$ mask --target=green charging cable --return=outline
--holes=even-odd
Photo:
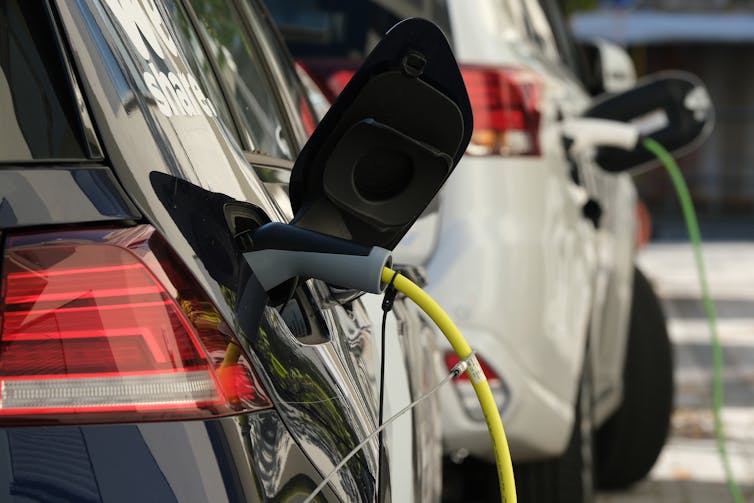
[[[722,422],[721,411],[724,401],[724,392],[722,378],[723,357],[718,335],[715,305],[710,294],[702,256],[700,231],[694,207],[685,181],[675,161],[666,149],[656,141],[646,137],[643,141],[643,146],[653,153],[664,165],[670,176],[680,201],[685,221],[692,246],[702,293],[703,303],[709,324],[713,354],[713,408],[714,426],[718,449],[722,462],[728,489],[734,502],[739,503],[743,501],[741,492],[734,478],[728,456],[724,427]]]

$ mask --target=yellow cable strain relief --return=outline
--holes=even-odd
[[[471,355],[467,371],[483,411],[490,434],[492,438],[502,501],[504,503],[513,503],[517,502],[513,468],[507,441],[498,409],[487,381],[475,356]],[[460,359],[464,360],[472,354],[472,350],[458,328],[451,319],[431,297],[409,279],[399,274],[392,269],[385,267],[381,276],[382,282],[389,284],[393,279],[393,284],[396,289],[404,294],[420,307],[435,323],[441,330]]]

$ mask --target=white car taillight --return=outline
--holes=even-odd
[[[0,425],[169,420],[217,417],[263,409],[271,406],[239,344],[215,308],[182,263],[152,227],[144,225],[130,228],[62,231],[7,236],[2,266],[2,294],[0,336]]]
[[[461,70],[471,104],[474,120],[474,129],[466,153],[470,155],[481,156],[499,155],[508,156],[540,156],[539,132],[540,122],[541,81],[533,72],[518,68],[471,65],[462,65]]]
[[[473,386],[467,373],[466,372],[453,381],[455,390],[464,409],[470,418],[477,421],[484,421],[484,415],[475,392]],[[494,398],[496,404],[501,414],[506,404],[507,396],[506,388],[502,380],[491,368],[484,359],[477,355],[477,359],[486,377]],[[447,352],[445,355],[445,363],[449,372],[460,360],[454,352]]]

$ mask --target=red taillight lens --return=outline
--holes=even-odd
[[[540,154],[539,138],[541,83],[534,73],[523,69],[480,66],[463,66],[461,70],[468,91],[474,118],[474,130],[466,153],[472,155],[492,155],[523,156]]]
[[[149,225],[123,229],[75,231],[9,236],[2,266],[3,280],[0,340],[0,423],[111,422],[214,417],[266,408],[271,406],[241,349],[213,305],[159,235]]]
[[[327,87],[334,97],[338,96],[346,86],[355,73],[356,70],[348,69],[334,71],[327,79]]]
[[[477,355],[477,359],[484,374],[488,381],[498,381],[499,377],[481,357]],[[459,357],[453,352],[447,352],[445,355],[445,361],[448,372],[460,361]],[[469,381],[470,379],[467,373],[464,373],[456,379],[459,381]]]
[[[454,381],[454,388],[460,404],[470,418],[477,421],[484,421],[484,413],[480,407],[473,386],[467,373],[464,373]],[[475,355],[484,374],[487,379],[493,398],[498,408],[502,414],[508,402],[508,396],[507,387],[504,382],[480,356]],[[449,372],[459,361],[458,356],[452,352],[445,353],[445,362]]]

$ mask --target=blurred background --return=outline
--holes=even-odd
[[[687,70],[700,76],[708,87],[717,112],[716,128],[709,139],[697,151],[679,160],[698,212],[711,288],[717,307],[725,367],[723,374],[725,397],[723,412],[731,464],[746,501],[754,500],[754,278],[754,168],[754,67],[749,63],[754,55],[754,2],[749,0],[560,0],[577,39],[586,40],[601,37],[617,43],[629,51],[639,76],[670,68]],[[641,252],[639,262],[649,275],[662,299],[674,345],[676,395],[671,437],[648,480],[623,493],[601,495],[600,502],[665,501],[731,501],[714,438],[712,412],[712,350],[691,251],[678,202],[666,172],[658,168],[636,177],[639,194],[648,207],[652,222],[651,241]]]
[[[708,87],[717,112],[716,129],[706,144],[680,162],[696,204],[704,237],[708,240],[741,240],[754,238],[754,225],[750,224],[754,207],[754,170],[750,169],[754,151],[754,66],[747,64],[754,53],[754,0],[561,0],[576,37],[581,40],[599,37],[613,41],[629,50],[639,76],[669,68],[687,70],[701,77]],[[636,178],[639,191],[650,210],[653,220],[653,238],[663,240],[685,239],[685,233],[677,207],[669,180],[661,170],[654,170]]]

